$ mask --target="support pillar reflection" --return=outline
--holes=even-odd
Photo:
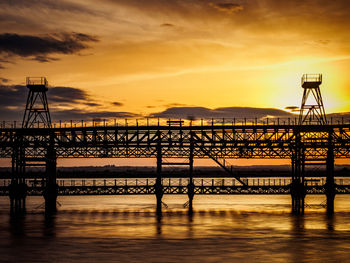
[[[193,137],[191,132],[190,146],[189,161],[189,183],[187,187],[188,189],[189,207],[189,213],[192,214],[193,212],[193,206],[194,190],[195,184],[194,186],[193,177],[193,159],[194,153],[193,155],[194,148]]]
[[[334,154],[332,140],[332,132],[329,132],[328,147],[327,153],[326,168],[326,176],[325,192],[327,200],[327,213],[329,214],[333,214],[334,212],[334,201],[336,193],[334,178]]]
[[[162,213],[162,199],[163,195],[162,178],[162,147],[161,143],[160,132],[159,135],[157,147],[157,176],[155,186],[155,192],[157,203],[156,210],[158,215]]]
[[[15,138],[15,140],[12,155],[12,175],[11,182],[9,186],[10,210],[11,214],[20,214],[25,213],[26,205],[27,186],[25,180],[25,162],[24,149],[22,146],[22,136]]]
[[[304,150],[301,144],[300,133],[296,133],[296,141],[292,157],[292,182],[290,187],[290,191],[292,200],[292,212],[296,214],[303,214],[304,212],[306,191],[304,182],[305,170],[305,155]]]
[[[48,213],[54,212],[56,211],[56,207],[58,191],[58,186],[56,180],[56,172],[57,160],[55,147],[54,142],[54,134],[51,134],[49,144],[47,149],[46,158],[46,163],[45,184],[43,194],[45,201],[45,212]]]

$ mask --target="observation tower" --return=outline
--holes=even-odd
[[[22,124],[22,128],[32,128],[36,127],[41,128],[51,128],[51,119],[48,104],[46,93],[48,90],[48,83],[45,77],[26,77],[26,85],[29,90]]]
[[[299,125],[308,124],[317,124],[322,125],[327,124],[327,121],[323,103],[319,85],[320,86],[322,83],[322,74],[303,74],[301,81],[301,85],[304,90],[303,95],[302,101],[300,109],[299,121]]]

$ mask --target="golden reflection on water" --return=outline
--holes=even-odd
[[[188,210],[182,206],[187,200],[186,196],[169,196],[163,199],[169,207],[164,209],[161,218],[155,216],[154,196],[119,196],[115,197],[107,196],[67,197],[60,197],[58,201],[62,204],[56,216],[55,225],[64,226],[59,229],[58,234],[63,237],[110,237],[129,238],[136,237],[140,238],[153,237],[156,233],[168,238],[175,238],[204,237],[219,235],[226,235],[230,232],[243,231],[256,231],[260,229],[269,230],[275,234],[279,231],[292,231],[295,227],[295,217],[290,214],[290,196],[195,196],[194,213],[192,217],[188,215]],[[336,226],[325,219],[323,207],[319,206],[324,196],[313,196],[306,200],[309,205],[303,218],[303,229],[324,229],[345,230],[350,229],[349,221],[337,222]],[[43,202],[39,197],[28,198],[28,218],[33,214],[40,213],[40,209],[36,209],[38,202]],[[349,202],[344,198],[335,203],[339,203],[343,210]],[[308,220],[309,216],[313,220]]]
[[[194,212],[191,216],[183,205],[187,200],[186,196],[168,196],[163,199],[169,208],[163,208],[162,216],[155,216],[155,196],[98,196],[76,197],[59,197],[61,206],[55,215],[44,217],[43,210],[37,207],[43,200],[39,197],[28,198],[28,212],[23,218],[9,218],[8,213],[8,199],[0,198],[0,235],[0,250],[5,261],[17,261],[18,247],[36,252],[27,258],[29,262],[36,262],[38,255],[42,257],[47,251],[39,251],[38,247],[50,248],[50,253],[57,258],[64,256],[60,262],[94,262],[97,251],[99,260],[109,261],[111,255],[116,255],[121,262],[217,262],[225,261],[234,262],[279,262],[283,261],[294,262],[312,261],[321,262],[345,262],[348,256],[350,235],[350,203],[345,196],[336,196],[336,206],[338,210],[333,217],[326,216],[325,209],[317,205],[323,202],[323,196],[311,196],[306,203],[313,204],[302,217],[290,214],[290,196],[195,196]]]

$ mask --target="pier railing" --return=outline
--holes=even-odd
[[[144,127],[153,126],[179,126],[177,127],[186,126],[206,126],[210,125],[237,126],[254,125],[258,126],[271,125],[298,125],[298,117],[289,117],[287,118],[212,118],[191,120],[183,119],[145,118],[147,119],[109,119],[87,120],[72,120],[56,121],[52,123],[52,128],[68,128],[91,127],[113,127],[140,126]],[[350,118],[346,117],[330,117],[327,121],[327,125],[337,125],[350,124]],[[0,121],[0,129],[11,128],[22,128],[21,121]],[[39,122],[37,127],[40,127]]]

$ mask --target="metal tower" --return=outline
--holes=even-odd
[[[48,83],[45,77],[26,77],[26,85],[29,90],[29,94],[28,94],[26,106],[23,118],[22,127],[25,128],[32,128],[36,127],[47,128],[51,128],[51,119],[49,111],[47,97],[46,95]]]
[[[324,108],[321,94],[319,85],[322,83],[322,74],[303,74],[301,82],[303,90],[304,89],[302,102],[301,105],[299,119],[299,125],[306,124],[320,124],[322,125],[327,123],[326,116]],[[313,97],[310,98],[310,92]],[[304,115],[304,110],[306,112]]]

